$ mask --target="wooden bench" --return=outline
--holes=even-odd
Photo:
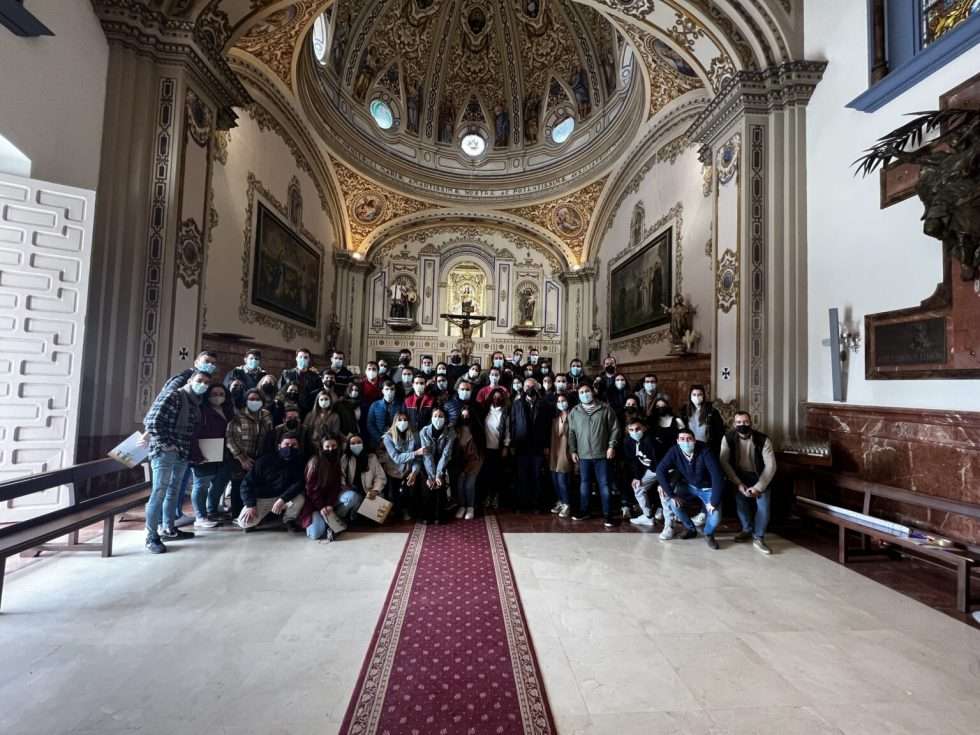
[[[908,554],[955,570],[957,577],[957,609],[968,614],[972,603],[980,601],[972,596],[971,577],[974,568],[980,567],[980,550],[974,547],[948,548],[923,544],[902,534],[874,526],[859,519],[807,504],[798,497],[796,507],[801,516],[817,519],[838,526],[838,560],[842,565],[852,560],[883,556],[869,548],[869,540],[873,539],[887,544]],[[807,475],[814,482],[814,489],[833,488],[860,494],[862,498],[860,513],[874,518],[871,506],[873,498],[881,498],[938,511],[980,519],[980,505],[925,495],[866,480],[849,474],[814,471]],[[848,548],[848,533],[857,534],[861,540],[861,549]]]
[[[0,603],[2,603],[3,579],[7,558],[17,554],[44,550],[77,551],[100,550],[102,557],[111,557],[115,519],[118,514],[147,503],[152,485],[147,480],[118,490],[53,511],[0,529]],[[96,477],[127,470],[126,466],[112,459],[101,459],[71,467],[0,484],[0,503],[63,485],[76,485]],[[101,543],[79,543],[78,530],[102,521],[103,537]],[[68,535],[69,543],[51,544],[47,542]]]

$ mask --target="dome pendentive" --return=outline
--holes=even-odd
[[[632,139],[642,120],[644,99],[630,48],[602,14],[570,0],[338,0],[316,21],[310,33],[300,88],[305,107],[327,142],[338,142],[338,154],[367,174],[392,179],[395,186],[423,196],[455,200],[470,198],[477,191],[487,201],[516,201],[552,194],[583,177],[594,178],[610,166]]]

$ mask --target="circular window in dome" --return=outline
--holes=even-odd
[[[475,158],[483,154],[486,149],[486,141],[484,137],[477,133],[468,133],[461,138],[461,147],[464,153],[470,157]]]
[[[553,127],[551,137],[555,144],[562,144],[568,140],[575,128],[575,121],[573,117],[569,116],[557,124]]]
[[[327,60],[327,28],[325,16],[321,15],[314,22],[312,37],[312,46],[315,57],[321,65],[325,65]]]
[[[382,100],[376,99],[371,102],[370,107],[370,113],[378,127],[384,130],[388,130],[393,126],[394,120],[393,114],[390,106]]]

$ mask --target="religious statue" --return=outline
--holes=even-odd
[[[413,320],[415,309],[418,299],[417,291],[413,285],[398,281],[396,281],[389,287],[389,293],[391,301],[389,317],[394,320]]]
[[[524,324],[533,325],[536,305],[536,298],[534,292],[531,288],[526,288],[521,292],[518,306],[519,314],[519,321]]]
[[[420,82],[417,80],[413,82],[411,90],[407,97],[407,126],[409,131],[413,133],[418,133],[419,127],[419,108],[422,95]]]
[[[670,325],[670,332],[672,345],[670,354],[686,354],[688,350],[685,340],[687,334],[693,327],[693,316],[695,311],[692,305],[686,303],[682,294],[676,294],[673,306],[669,309],[671,318]]]
[[[462,334],[455,347],[462,353],[463,364],[469,363],[474,347],[473,335],[476,328],[486,321],[495,321],[495,317],[474,315],[475,308],[471,297],[465,297],[461,304],[462,314],[440,314],[441,318],[445,319],[451,324],[459,328]]]
[[[601,328],[595,326],[592,331],[589,338],[588,359],[589,364],[599,364],[601,351],[602,338],[603,334]]]
[[[960,276],[965,281],[975,280],[980,274],[980,110],[948,109],[923,114],[880,139],[856,162],[859,172],[865,176],[895,161],[917,165],[921,168],[915,191],[924,205],[923,230],[926,235],[941,240],[945,254],[954,258],[960,263]],[[905,149],[921,145],[924,134],[936,130],[945,131],[937,141],[911,151]]]
[[[585,119],[591,112],[591,99],[586,78],[586,73],[584,68],[579,67],[572,76],[571,85],[576,101],[579,119]]]
[[[506,147],[509,141],[510,129],[509,115],[503,105],[498,103],[495,107],[494,113],[495,115],[495,138],[494,143],[495,147]]]
[[[327,343],[331,351],[339,349],[339,338],[341,329],[341,325],[336,313],[332,313],[327,326]]]

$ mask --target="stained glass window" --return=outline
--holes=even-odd
[[[394,120],[392,111],[389,105],[381,99],[374,99],[370,105],[370,112],[379,128],[387,130],[393,126]]]
[[[327,56],[327,25],[326,20],[322,14],[315,20],[312,35],[312,42],[314,54],[317,60],[321,64],[325,64]]]
[[[561,144],[568,140],[574,129],[575,125],[575,120],[570,115],[553,127],[552,134],[552,139],[557,144]]]
[[[921,42],[923,49],[948,33],[974,15],[980,15],[980,0],[920,0],[921,6]]]
[[[461,147],[464,153],[469,156],[474,158],[479,156],[486,150],[486,141],[484,137],[476,133],[470,133],[463,136],[461,143]]]

